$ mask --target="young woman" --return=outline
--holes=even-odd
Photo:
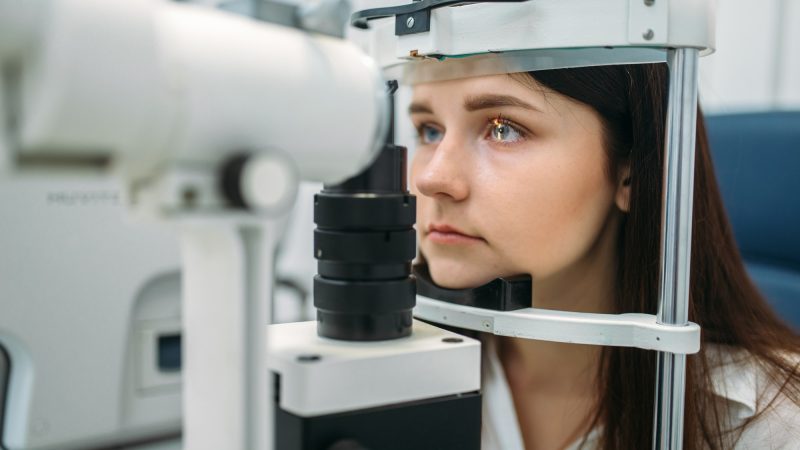
[[[448,288],[475,287],[503,275],[530,274],[534,284],[532,304],[540,308],[602,313],[657,312],[663,150],[668,74],[664,63],[566,69],[460,79],[415,86],[410,112],[420,140],[412,166],[412,188],[417,196],[419,247],[434,282]],[[702,117],[698,120],[689,319],[702,327],[702,350],[688,358],[683,448],[800,449],[800,337],[776,317],[747,276],[722,205],[711,163]],[[483,448],[488,449],[646,449],[651,448],[655,373],[655,351],[575,345],[485,336]]]

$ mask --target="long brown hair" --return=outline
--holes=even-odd
[[[731,430],[727,414],[714,398],[710,369],[713,363],[705,344],[724,344],[750,353],[781,393],[800,405],[800,373],[796,364],[784,359],[783,354],[800,352],[800,337],[777,317],[747,275],[722,203],[713,168],[702,114],[698,110],[689,319],[702,327],[703,350],[687,358],[687,373],[684,433],[684,448],[688,450],[704,448],[730,448],[753,417],[736,429]],[[659,289],[660,241],[663,154],[668,75],[666,64],[606,66],[542,71],[529,73],[540,85],[592,107],[604,121],[609,173],[615,179],[620,164],[630,164],[630,206],[619,231],[615,313],[632,312],[656,313]],[[592,425],[602,425],[601,449],[650,449],[652,438],[656,352],[636,349],[605,347],[598,379],[600,386],[599,406]]]

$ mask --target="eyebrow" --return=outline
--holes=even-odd
[[[468,97],[464,103],[464,108],[470,112],[484,109],[488,109],[500,107],[513,107],[522,108],[527,110],[541,112],[541,110],[531,105],[516,97],[505,95],[500,95],[488,94],[472,97]]]
[[[409,114],[416,114],[414,113],[420,114],[422,113],[433,114],[432,108],[426,103],[412,102],[409,107]]]
[[[464,109],[470,112],[487,109],[502,107],[514,107],[534,111],[541,112],[541,110],[531,105],[516,97],[506,95],[486,94],[467,98],[464,103]],[[433,114],[433,110],[427,103],[421,102],[413,102],[409,107],[409,114],[420,114],[422,113]]]

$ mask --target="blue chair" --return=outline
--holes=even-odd
[[[706,121],[713,159],[725,206],[732,224],[736,238],[750,275],[781,317],[800,330],[800,111],[792,112],[771,112],[707,116]]]

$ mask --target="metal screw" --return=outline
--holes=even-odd
[[[482,325],[483,325],[484,328],[489,329],[491,328],[491,323],[488,321],[483,321]]]
[[[447,343],[459,343],[463,342],[463,339],[454,337],[450,337],[448,338],[444,338],[443,337],[442,342]]]
[[[409,17],[406,22],[406,25],[408,29],[413,28],[415,21],[413,17]]]
[[[302,362],[304,363],[311,362],[315,362],[320,361],[322,357],[320,355],[312,354],[307,354],[303,355],[300,355],[296,358],[298,362]]]
[[[644,0],[644,4],[647,6],[653,6],[655,2],[655,0]]]
[[[653,39],[654,35],[654,31],[652,29],[648,29],[647,31],[643,33],[643,38],[648,41]]]

